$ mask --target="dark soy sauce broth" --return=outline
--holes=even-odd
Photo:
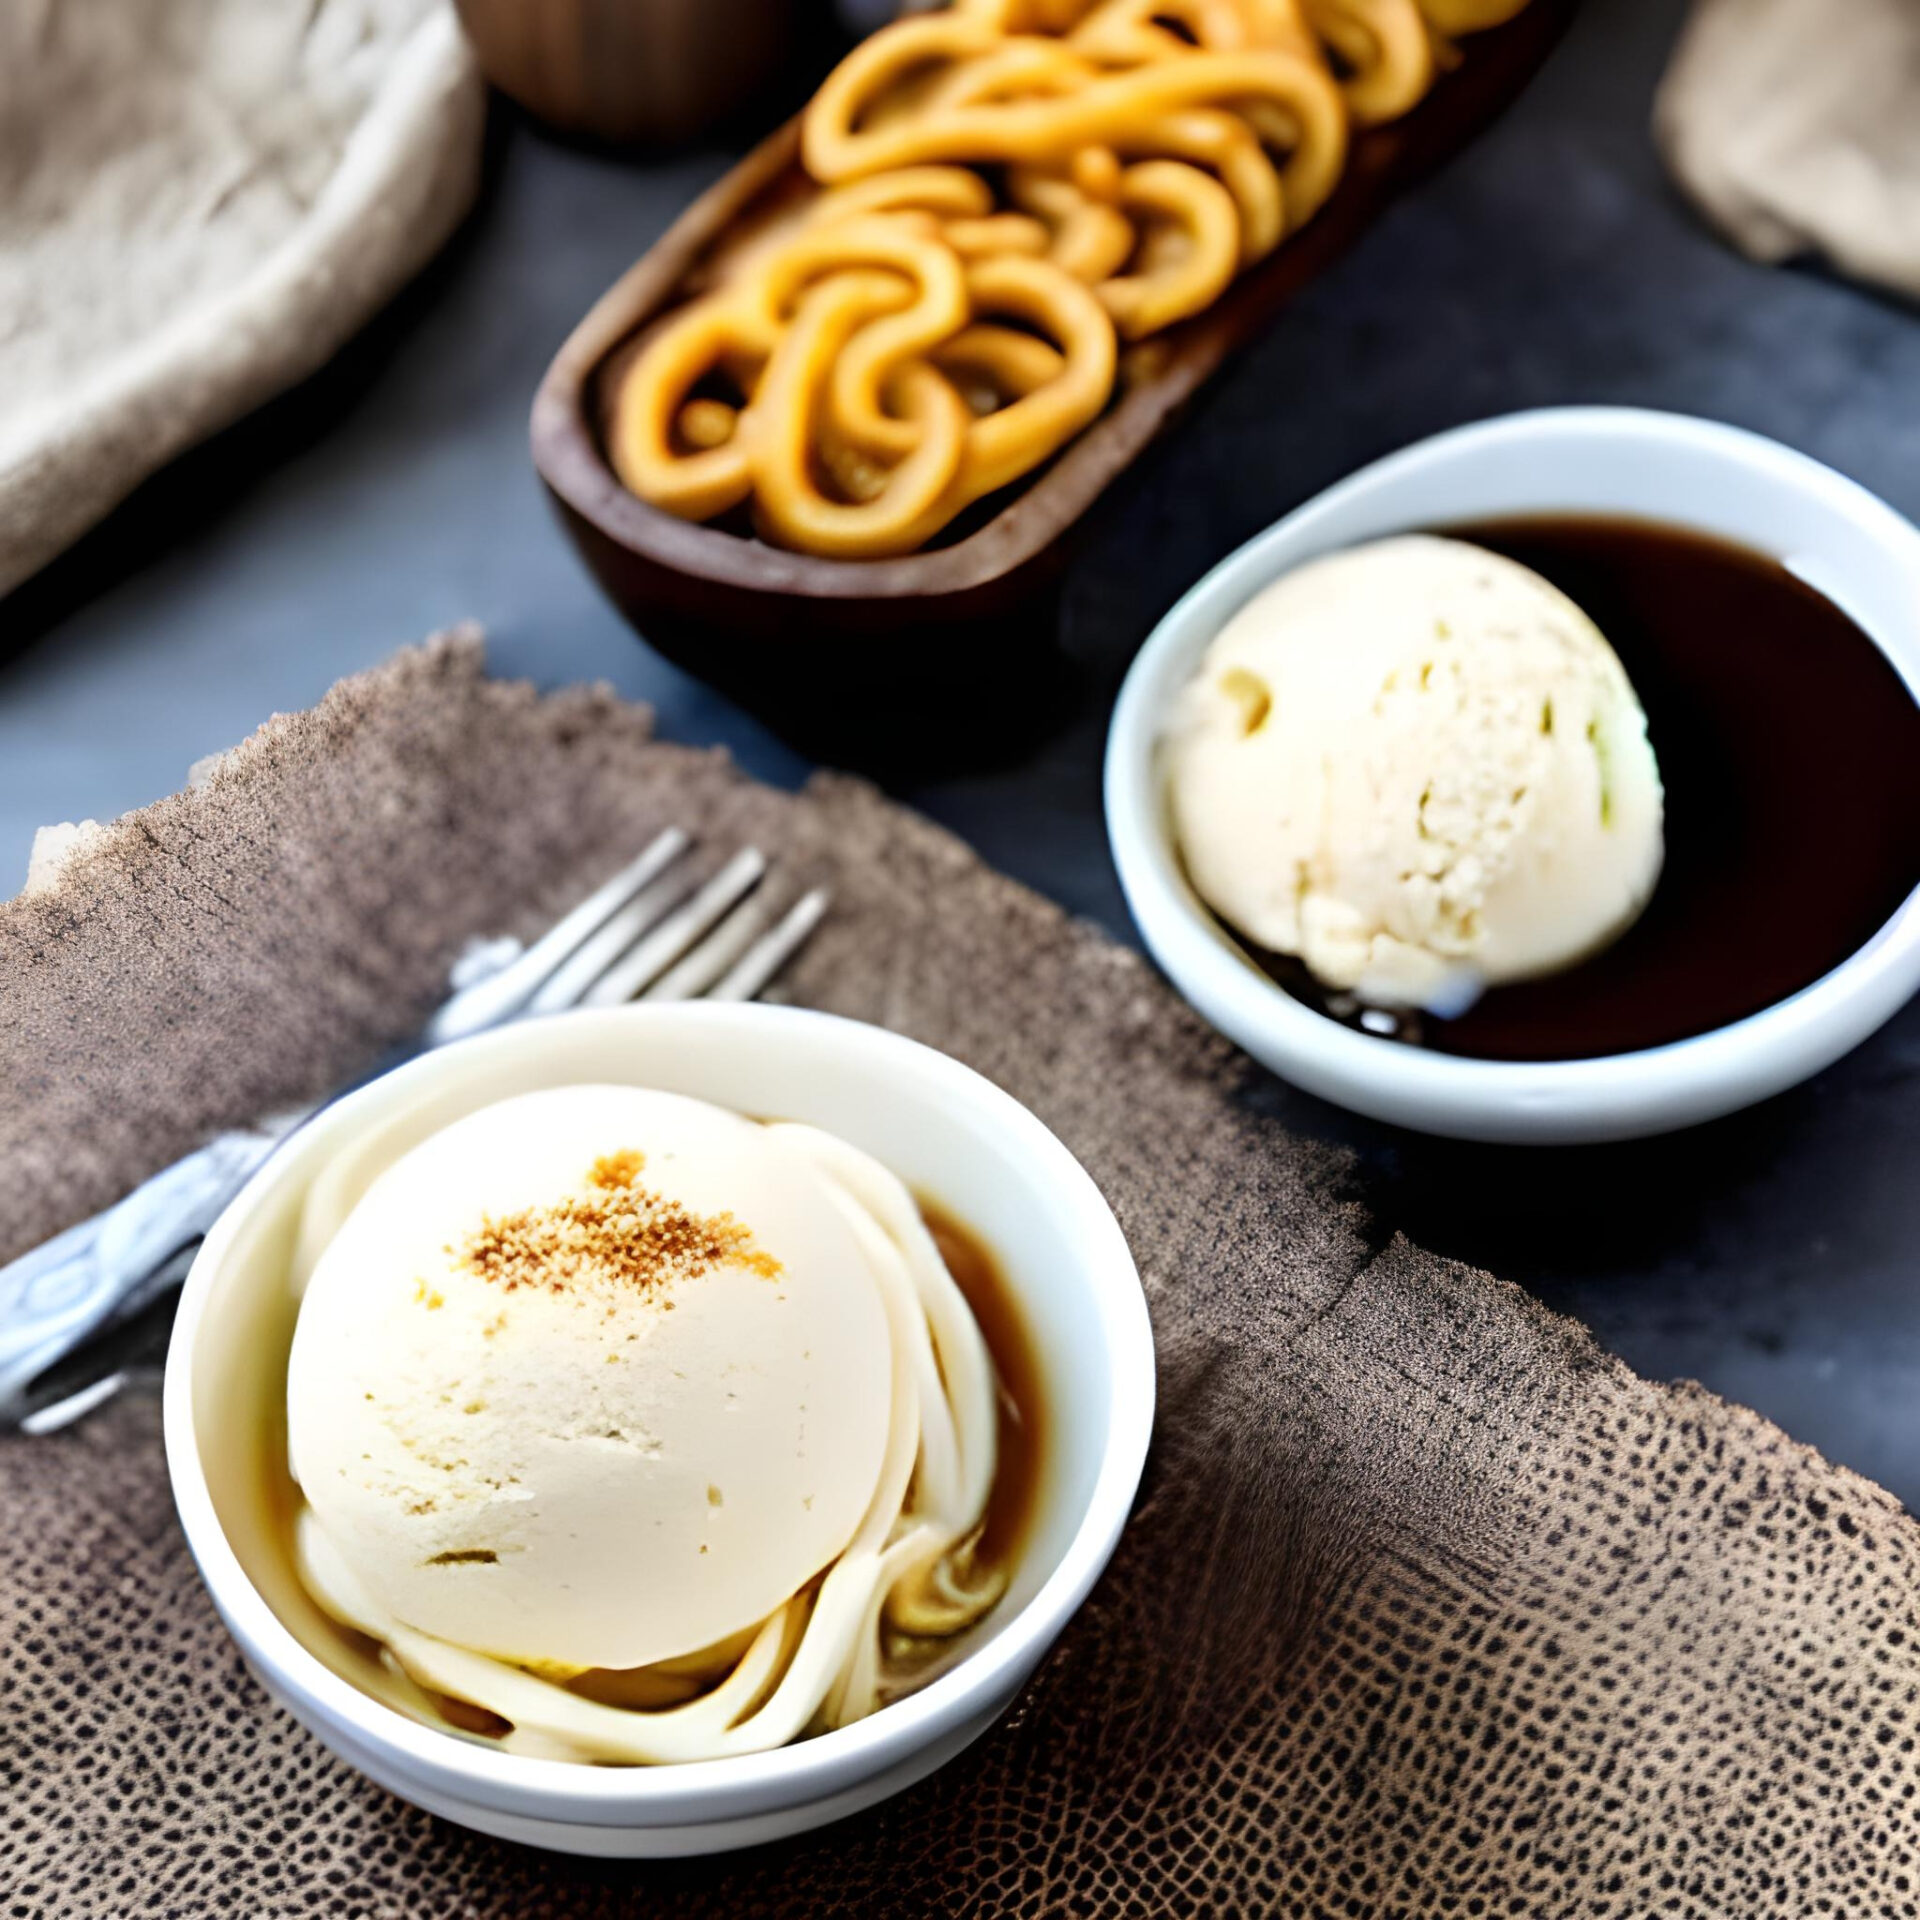
[[[1404,1019],[1393,1036],[1437,1051],[1502,1060],[1553,1060],[1621,1054],[1684,1039],[1742,1019],[1809,986],[1860,949],[1920,883],[1920,707],[1885,655],[1842,611],[1771,558],[1693,531],[1618,517],[1511,518],[1435,529],[1512,557],[1559,587],[1593,619],[1615,648],[1644,705],[1665,791],[1666,864],[1643,916],[1611,948],[1557,975],[1492,988],[1461,1017]],[[1275,957],[1268,968],[1288,991],[1351,1025],[1361,1016],[1320,991],[1297,962]]]

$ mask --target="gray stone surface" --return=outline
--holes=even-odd
[[[325,375],[156,479],[103,529],[0,608],[0,885],[16,881],[40,820],[117,813],[177,786],[189,762],[434,627],[471,615],[489,627],[497,669],[550,684],[596,676],[655,703],[669,735],[726,742],[755,773],[793,782],[806,764],[757,725],[641,648],[599,596],[551,519],[525,456],[525,409],[541,368],[572,322],[727,156],[638,164],[561,148],[499,115],[483,207],[447,257]],[[1920,515],[1920,318],[1816,275],[1750,268],[1702,233],[1664,185],[1645,130],[1652,89],[1681,11],[1666,0],[1592,0],[1520,105],[1305,295],[1100,514],[1065,598],[1065,643],[1083,670],[1076,707],[1048,744],[1015,766],[905,791],[1012,873],[1126,934],[1099,816],[1098,757],[1109,698],[1134,648],[1181,590],[1233,546],[1351,467],[1433,429],[1516,407],[1583,400],[1655,404],[1730,419],[1816,454]],[[1440,1145],[1348,1119],[1275,1085],[1264,1091],[1299,1124],[1353,1141],[1372,1203],[1419,1239],[1488,1264],[1579,1316],[1644,1373],[1696,1376],[1920,1505],[1920,1005],[1819,1081],[1736,1120],[1652,1145],[1549,1155]]]

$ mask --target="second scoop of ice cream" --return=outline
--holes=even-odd
[[[1555,971],[1607,945],[1640,914],[1663,863],[1663,795],[1640,701],[1601,631],[1570,599],[1524,566],[1464,541],[1410,534],[1309,562],[1252,599],[1216,637],[1184,699],[1168,741],[1169,796],[1177,839],[1196,890],[1226,922],[1268,950],[1301,958],[1319,981],[1375,1004],[1457,1011],[1484,985]]]

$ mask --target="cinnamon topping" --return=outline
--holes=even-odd
[[[695,1279],[722,1265],[741,1266],[765,1279],[776,1278],[782,1270],[778,1261],[755,1245],[751,1231],[730,1212],[702,1215],[638,1183],[645,1157],[630,1148],[601,1157],[587,1172],[588,1194],[486,1220],[461,1246],[446,1248],[462,1268],[507,1290],[536,1285],[560,1294],[606,1280],[652,1293],[676,1281]]]

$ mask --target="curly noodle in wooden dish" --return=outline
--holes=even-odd
[[[1452,39],[1517,15],[1522,0],[961,0],[945,12],[903,17],[854,49],[824,83],[802,117],[801,157],[816,197],[717,262],[706,287],[646,339],[613,398],[609,453],[621,482],[644,501],[694,521],[746,507],[763,539],[800,552],[851,559],[895,555],[921,548],[970,504],[1032,473],[1104,410],[1115,386],[1119,350],[1198,314],[1312,216],[1340,181],[1349,132],[1407,113],[1452,56]]]

